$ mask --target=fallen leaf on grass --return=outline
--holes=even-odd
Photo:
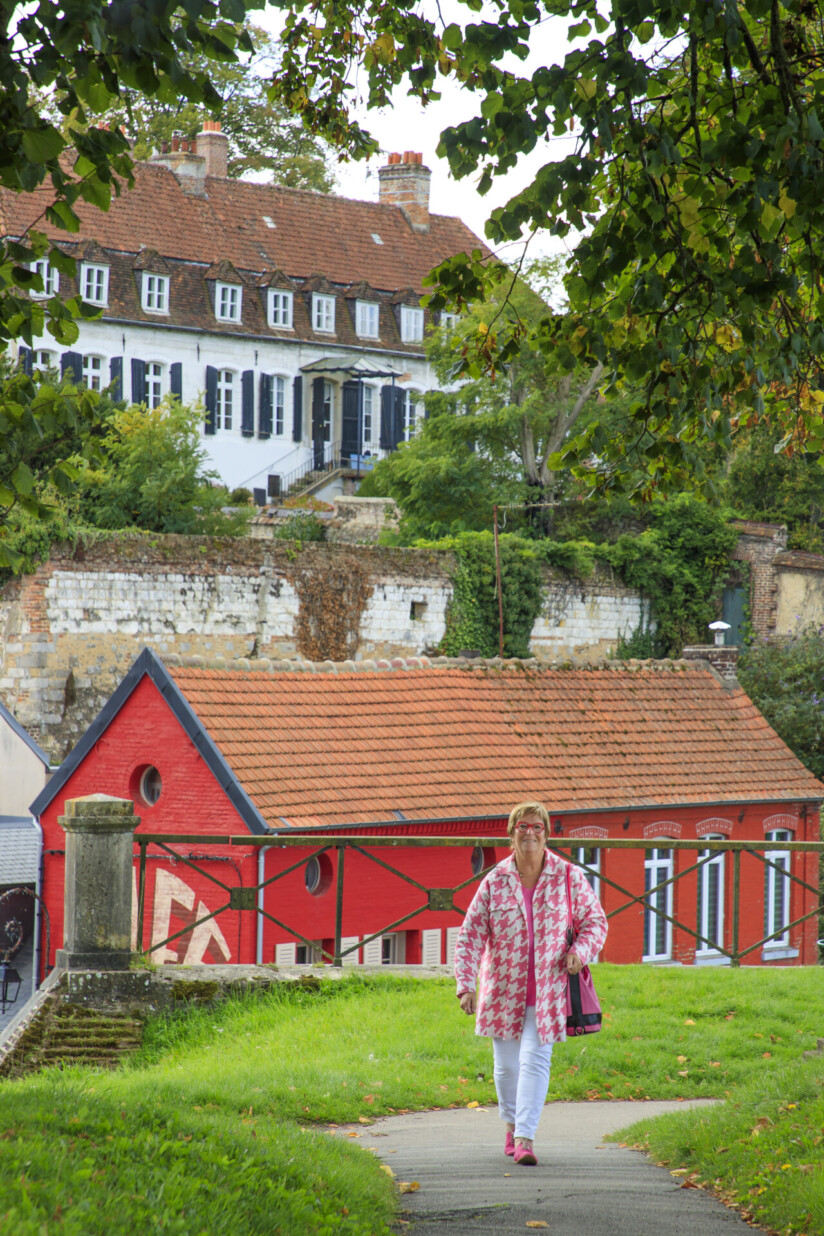
[[[676,1058],[678,1063],[683,1064],[687,1062],[688,1058],[683,1055],[678,1055]]]
[[[684,1077],[685,1077],[689,1076],[689,1072],[688,1068],[683,1070],[678,1070],[678,1075]]]
[[[391,1178],[395,1178],[395,1173],[389,1165],[383,1164],[380,1166],[380,1170],[387,1174]]]
[[[710,1067],[720,1067],[720,1062],[718,1061],[710,1061]]]
[[[362,1124],[368,1125],[372,1123],[371,1119],[363,1116],[358,1116],[358,1122]]]
[[[683,1025],[694,1025],[696,1024],[694,1020],[689,1018],[684,1021]]]
[[[468,1103],[467,1102],[466,1107],[470,1109],[479,1108],[479,1101],[472,1101]]]
[[[545,1229],[549,1226],[547,1222],[540,1220],[528,1220],[525,1224],[526,1228],[537,1229]]]
[[[400,1182],[398,1187],[401,1194],[406,1194],[418,1191],[420,1188],[419,1182],[415,1181],[409,1182]]]
[[[677,1169],[671,1169],[670,1174],[675,1177],[684,1176],[688,1174],[689,1169],[685,1168],[681,1168]]]
[[[768,1051],[766,1051],[762,1053],[762,1058],[767,1059],[771,1058],[772,1053]]]

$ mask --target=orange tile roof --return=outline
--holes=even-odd
[[[166,668],[268,825],[309,823],[330,825],[391,819],[394,810],[411,819],[506,814],[518,799],[538,797],[553,811],[684,803],[824,798],[824,789],[775,734],[739,686],[721,680],[707,667],[686,662],[630,663],[567,669],[523,665],[444,666],[364,668],[246,670],[175,663],[171,657]]]

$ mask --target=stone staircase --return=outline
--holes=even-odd
[[[47,1067],[64,1067],[68,1065],[82,1065],[98,1068],[112,1068],[119,1064],[124,1056],[138,1049],[142,1044],[143,1026],[141,1021],[124,1013],[104,1014],[75,1005],[60,1003],[55,995],[43,1002],[16,1040],[12,1048],[0,1061],[0,1076],[18,1076]]]

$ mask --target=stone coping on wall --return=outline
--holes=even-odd
[[[824,572],[824,555],[798,550],[786,550],[776,555],[773,561],[773,565],[776,570],[802,570],[818,572]]]
[[[646,670],[684,672],[694,666],[694,659],[625,659],[604,658],[592,660],[566,657],[555,660],[528,658],[421,656],[355,660],[315,662],[301,659],[242,658],[231,660],[221,657],[209,658],[198,655],[156,654],[165,666],[246,672],[284,672],[333,673],[397,671],[439,668],[522,671],[531,670],[581,670],[627,672]]]

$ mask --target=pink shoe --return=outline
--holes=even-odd
[[[537,1158],[533,1149],[527,1147],[522,1143],[518,1143],[515,1148],[514,1157],[514,1163],[521,1165],[537,1165]]]
[[[504,1151],[506,1156],[515,1156],[515,1148],[514,1135],[512,1131],[508,1130],[507,1129],[505,1139],[505,1146]]]

